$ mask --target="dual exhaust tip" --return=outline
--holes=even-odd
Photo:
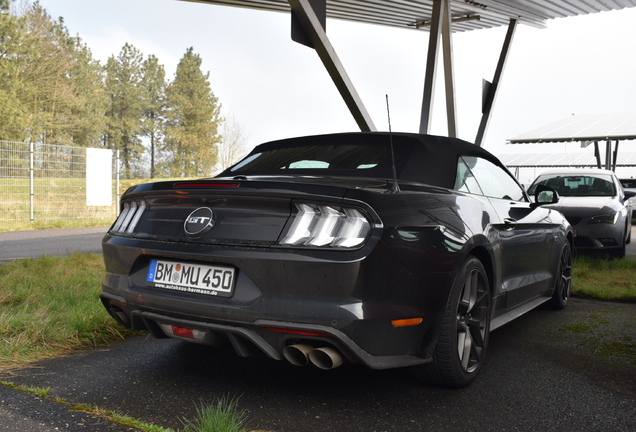
[[[303,344],[287,345],[283,350],[283,355],[290,363],[296,366],[305,366],[311,363],[321,369],[327,370],[339,367],[343,362],[343,358],[335,349],[328,347],[316,348],[310,345]]]

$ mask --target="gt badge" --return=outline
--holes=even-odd
[[[201,207],[192,212],[185,220],[184,227],[186,234],[193,236],[201,235],[209,231],[214,226],[214,215],[212,210],[207,207]]]

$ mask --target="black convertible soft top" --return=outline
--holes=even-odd
[[[409,133],[367,132],[356,132],[300,137],[269,142],[259,145],[241,161],[223,172],[218,177],[258,176],[271,175],[332,176],[383,179],[391,180],[392,174],[390,147],[392,141],[395,157],[396,172],[398,179],[447,188],[454,186],[458,156],[479,156],[503,167],[499,160],[481,147],[459,139],[446,137]]]

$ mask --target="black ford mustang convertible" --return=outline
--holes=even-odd
[[[457,387],[469,384],[482,368],[488,345],[490,331],[545,302],[562,309],[569,299],[571,275],[572,228],[561,214],[542,205],[558,202],[558,193],[547,187],[538,188],[533,201],[497,158],[478,146],[456,139],[424,135],[372,132],[303,137],[261,144],[241,161],[214,178],[190,181],[166,181],[132,186],[121,198],[121,213],[102,241],[106,267],[101,300],[112,317],[128,328],[149,330],[156,338],[170,337],[210,345],[231,344],[241,357],[261,352],[274,359],[329,369],[346,362],[378,369],[410,366],[419,379]]]

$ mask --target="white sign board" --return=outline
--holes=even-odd
[[[108,149],[86,148],[86,206],[112,206],[112,163],[113,151]]]

